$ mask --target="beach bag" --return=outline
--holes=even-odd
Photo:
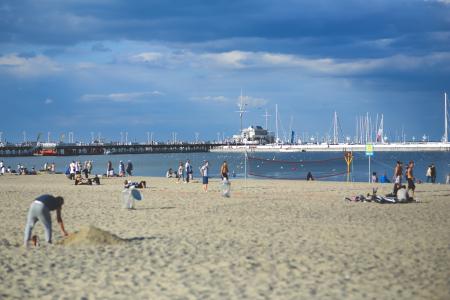
[[[138,190],[133,186],[129,187],[131,188],[127,188],[122,191],[122,204],[123,208],[128,209],[134,209],[135,207],[135,201],[139,201],[143,200],[143,197],[139,190]]]
[[[126,209],[134,209],[135,207],[134,199],[131,195],[131,190],[129,189],[124,189],[122,192],[122,207]]]

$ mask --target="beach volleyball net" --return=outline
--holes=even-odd
[[[249,154],[247,155],[248,167],[247,171],[249,176],[272,179],[305,180],[307,180],[308,174],[309,172],[314,180],[321,180],[342,181],[347,179],[349,169],[345,157],[346,153],[339,156],[317,160],[302,159],[296,160],[282,159],[273,157],[271,158],[259,157]]]

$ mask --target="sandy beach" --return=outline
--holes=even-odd
[[[0,298],[9,299],[280,299],[450,299],[450,185],[417,184],[418,203],[386,205],[343,201],[345,197],[371,192],[373,186],[379,187],[379,195],[391,192],[392,184],[384,184],[256,180],[233,180],[231,198],[221,197],[219,180],[211,180],[209,192],[203,193],[201,183],[177,184],[175,180],[163,178],[133,177],[133,181],[146,180],[149,188],[141,190],[145,200],[136,203],[136,210],[123,210],[121,200],[123,178],[103,179],[100,186],[76,186],[63,175],[0,176],[1,223],[0,228]],[[102,244],[54,245],[45,244],[43,225],[38,223],[33,232],[41,238],[41,246],[27,250],[22,246],[23,234],[28,209],[34,197],[47,193],[65,197],[62,214],[67,232],[73,233],[88,225],[110,232],[125,241],[112,245]],[[54,242],[62,239],[53,213]]]

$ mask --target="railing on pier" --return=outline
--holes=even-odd
[[[120,144],[92,145],[74,145],[60,144],[53,148],[54,156],[76,156],[80,155],[127,154],[169,153],[177,153],[200,152],[208,152],[213,148],[223,146],[222,144],[214,144],[208,143],[194,144],[185,143],[181,144],[142,144],[124,145]],[[43,155],[42,147],[17,145],[8,145],[0,148],[0,157],[15,156],[24,156]]]

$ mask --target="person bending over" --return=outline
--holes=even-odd
[[[64,198],[60,196],[56,197],[48,194],[45,194],[35,198],[30,207],[28,212],[27,223],[25,228],[24,237],[24,246],[27,247],[30,240],[33,228],[37,221],[43,223],[45,230],[45,235],[47,243],[52,243],[52,224],[50,212],[52,211],[56,211],[56,217],[62,233],[62,235],[67,236],[68,234],[64,227],[64,226],[61,214],[62,206],[64,203]]]

